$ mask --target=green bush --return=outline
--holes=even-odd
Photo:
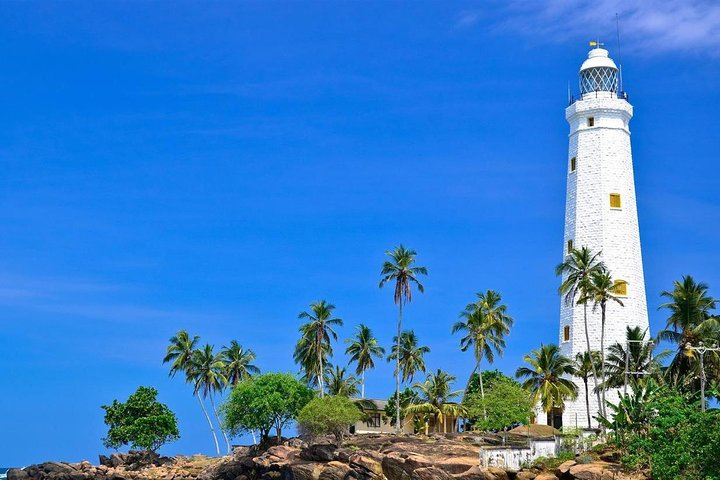
[[[344,396],[327,396],[320,398],[316,398],[303,407],[298,416],[298,424],[303,431],[311,435],[334,434],[338,445],[342,445],[343,438],[350,425],[361,419],[362,413],[355,402]]]
[[[474,429],[481,430],[500,430],[518,423],[528,424],[532,413],[534,403],[529,393],[516,382],[499,377],[485,390],[484,400],[479,393],[474,393],[466,397],[463,404],[467,407],[468,417],[472,419]]]
[[[543,470],[553,470],[560,466],[563,463],[570,460],[575,460],[575,455],[571,452],[561,452],[555,457],[540,457],[536,459],[532,464],[532,468],[537,468]]]
[[[106,447],[116,449],[128,445],[133,449],[156,450],[166,443],[177,440],[180,436],[175,415],[168,406],[157,401],[157,390],[151,387],[140,386],[124,403],[113,400],[112,405],[102,405],[105,412],[104,422],[109,428],[107,437],[102,440]]]

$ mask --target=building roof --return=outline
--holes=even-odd
[[[588,58],[584,61],[580,69],[581,72],[588,69],[592,68],[605,67],[609,67],[617,70],[617,67],[615,63],[609,56],[608,50],[601,48],[595,48],[590,50],[588,54]]]
[[[553,427],[548,425],[536,424],[529,425],[525,425],[516,427],[509,431],[509,433],[525,436],[534,437],[549,437],[557,435],[561,435],[561,432]]]
[[[371,399],[354,399],[355,402],[359,404],[359,406],[365,410],[373,410],[371,409],[380,410],[384,410],[387,405],[387,400]]]

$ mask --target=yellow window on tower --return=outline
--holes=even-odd
[[[627,282],[623,280],[615,280],[613,289],[616,296],[627,296]]]
[[[621,198],[620,194],[616,193],[611,193],[610,196],[610,207],[613,208],[617,209],[621,208]]]
[[[563,341],[566,342],[570,340],[570,326],[564,326],[563,331]]]
[[[573,172],[576,170],[576,157],[572,157],[570,160],[570,171]]]
[[[573,248],[573,240],[571,239],[570,238],[567,242],[567,253],[569,254],[572,252]]]

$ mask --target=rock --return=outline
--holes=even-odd
[[[569,475],[569,472],[571,468],[577,464],[574,460],[570,460],[563,463],[560,466],[559,465],[555,471],[556,476],[560,478],[562,478]]]
[[[350,459],[350,457],[353,453],[351,450],[343,448],[342,448],[335,450],[333,459],[340,462],[345,463],[349,463]]]
[[[28,474],[25,470],[21,469],[11,469],[7,471],[7,480],[27,480],[30,478]]]
[[[587,464],[577,464],[571,467],[568,474],[573,478],[579,480],[612,480],[614,477],[613,473],[607,469],[605,464],[595,463],[591,463]]]
[[[467,471],[472,468],[479,465],[479,461],[477,456],[467,457],[469,456],[462,456],[458,457],[451,457],[443,460],[436,464],[436,466],[451,474],[460,474]]]
[[[253,458],[253,463],[260,466],[265,467],[276,464],[283,464],[292,460],[297,452],[297,450],[288,446],[283,445],[279,445],[268,448],[261,456]]]
[[[535,480],[558,480],[558,477],[552,473],[549,473],[545,472],[547,473],[542,473],[535,477]]]
[[[127,459],[127,455],[126,454],[118,453],[113,453],[110,457],[110,463],[112,467],[117,467],[123,465],[125,465]]]
[[[289,465],[289,469],[292,475],[292,480],[319,480],[320,475],[324,468],[324,465],[320,463],[304,463],[296,464],[298,463]]]
[[[411,476],[411,480],[453,480],[453,477],[449,473],[442,469],[437,467],[425,467],[414,470]]]
[[[384,456],[381,462],[383,473],[388,480],[410,480],[413,471],[419,468],[429,467],[433,466],[433,461],[424,456],[412,453],[391,452]]]
[[[99,465],[110,467],[112,466],[112,464],[109,457],[105,456],[107,455],[99,455],[98,457],[99,461]]]
[[[373,457],[373,455],[369,452],[360,452],[349,456],[349,465],[354,471],[358,473],[361,478],[368,479],[383,479],[383,469],[381,461]]]
[[[337,461],[332,461],[327,464],[320,474],[319,480],[347,480],[350,475],[352,471],[351,467],[345,463]]]
[[[488,477],[480,466],[476,465],[462,473],[453,475],[453,478],[457,480],[486,480]]]
[[[334,453],[337,448],[334,444],[314,444],[302,449],[299,456],[304,460],[313,461],[328,462],[334,460]]]
[[[536,478],[537,474],[534,472],[526,470],[522,470],[524,471],[519,471],[516,476],[516,480],[532,480]]]
[[[482,470],[485,475],[487,480],[509,480],[509,477],[507,473],[504,469],[497,467],[492,466],[482,469]]]
[[[610,463],[616,463],[620,462],[620,452],[616,451],[607,451],[609,452],[605,452],[600,455],[600,460]]]
[[[308,444],[304,441],[298,438],[292,438],[285,442],[284,444],[289,447],[299,449],[303,449],[308,447]]]

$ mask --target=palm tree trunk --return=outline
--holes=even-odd
[[[605,361],[604,342],[604,338],[606,315],[606,306],[605,302],[601,302],[601,334],[600,339],[601,369],[600,376],[601,374],[602,396],[602,400],[601,411],[603,416],[606,417],[605,390]]]
[[[477,362],[474,368],[471,372],[470,374],[464,390],[463,393],[463,400],[467,394],[467,390],[468,390],[472,379],[473,373],[474,375],[479,367],[479,362]]]
[[[211,404],[215,417],[225,441],[227,449],[227,454],[231,453],[231,448],[227,435],[225,431],[222,427],[216,407],[214,403],[213,397],[214,396],[210,395],[210,400]]]
[[[395,374],[396,378],[395,404],[396,410],[396,433],[401,433],[400,414],[400,348],[401,336],[402,314],[402,298],[400,298],[399,307],[399,311],[397,327],[396,360],[396,370]]]
[[[196,395],[200,403],[202,409],[207,421],[213,437],[216,449],[217,455],[220,456],[220,451],[217,437],[212,422],[208,413],[200,396],[199,392],[197,392]]]
[[[598,403],[599,414],[603,412],[602,408],[601,395],[598,386],[597,380],[598,376],[596,367],[594,362],[591,362],[593,374],[593,379],[594,387]],[[588,328],[587,311],[587,303],[586,300],[583,304],[584,322],[585,332],[587,347],[588,354],[592,356],[592,353]]]
[[[586,401],[587,418],[588,424],[588,429],[592,428],[591,425],[590,407],[589,400],[589,390],[587,378],[584,378],[585,393],[586,397],[585,399]]]
[[[324,397],[324,393],[323,374],[324,373],[323,362],[322,356],[320,351],[318,348],[318,364],[319,366],[318,381],[320,392],[320,397]]]
[[[363,370],[361,374],[361,398],[364,399],[365,397],[365,381],[364,379],[365,375],[365,371]]]
[[[482,371],[480,365],[480,361],[478,361],[477,367],[479,378],[480,387],[482,402],[483,400],[483,414],[484,420],[487,420],[487,416],[486,407],[484,401],[484,388],[482,375]]]

